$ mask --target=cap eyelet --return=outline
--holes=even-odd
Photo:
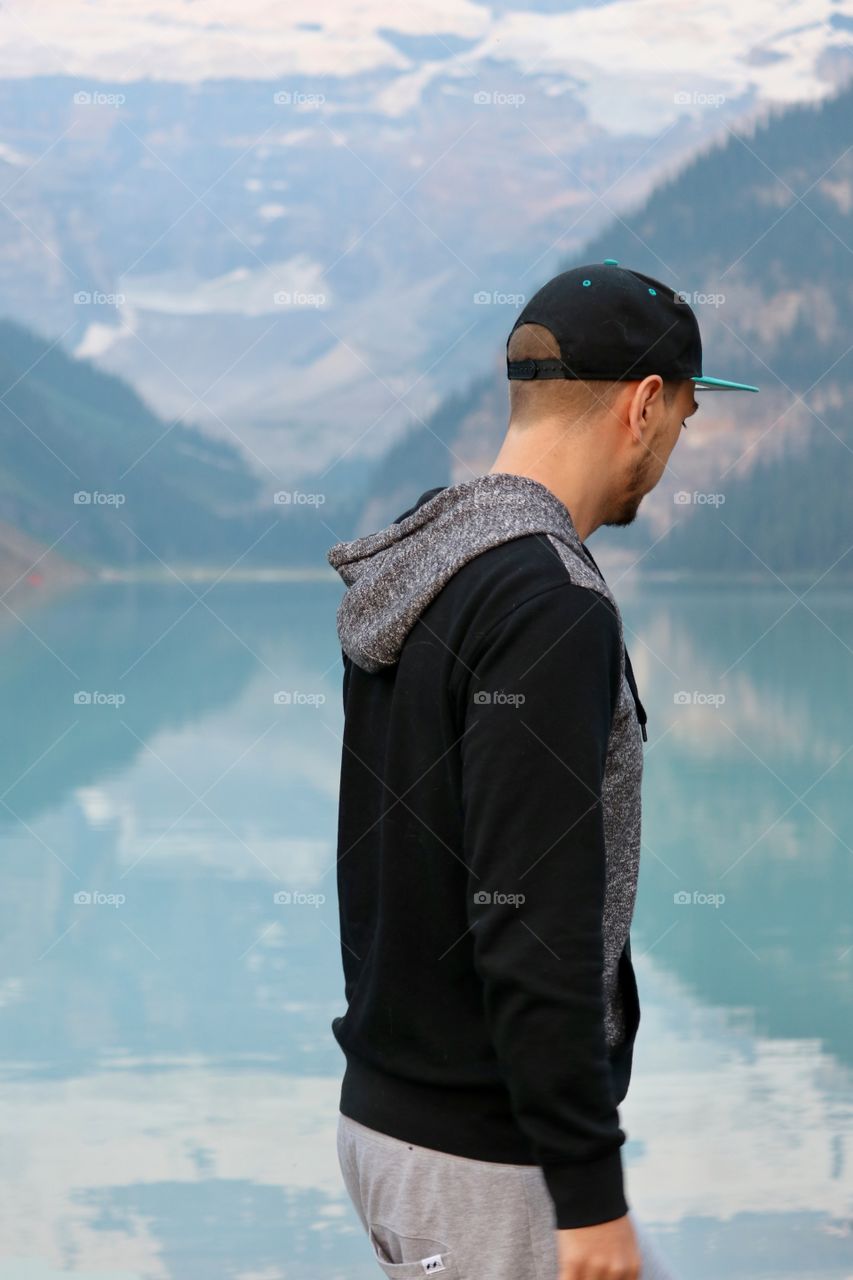
[[[648,293],[653,296],[656,296],[657,291],[653,288],[650,287],[648,290]]]
[[[587,279],[586,279],[582,281],[583,288],[584,287],[589,287],[591,284],[591,280]]]

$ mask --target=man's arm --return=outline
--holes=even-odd
[[[620,681],[620,635],[615,612],[603,596],[568,582],[532,597],[493,626],[481,643],[468,687],[462,750],[465,858],[470,870],[468,907],[477,969],[484,983],[486,1016],[519,1124],[528,1135],[555,1204],[558,1228],[579,1228],[611,1221],[626,1214],[620,1148],[625,1139],[613,1097],[604,1026],[603,969],[603,921],[605,854],[601,793],[608,739]]]

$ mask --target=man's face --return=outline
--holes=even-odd
[[[670,402],[666,402],[661,392],[659,405],[652,416],[642,444],[638,449],[638,456],[632,461],[620,487],[613,518],[606,520],[607,525],[626,526],[634,521],[643,497],[654,489],[664,472],[673,449],[679,438],[686,419],[694,414],[699,408],[692,379],[679,384]]]

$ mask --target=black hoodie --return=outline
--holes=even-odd
[[[562,502],[538,480],[505,472],[430,492],[386,530],[331,548],[328,558],[348,586],[337,615],[344,660],[344,730],[339,811],[338,890],[347,1011],[331,1025],[346,1058],[340,1110],[365,1125],[409,1142],[473,1159],[541,1166],[555,1206],[555,1226],[580,1227],[611,1220],[626,1213],[620,1149],[625,1139],[617,1109],[627,1090],[640,1012],[628,941],[639,863],[643,712],[626,657],[619,610]]]

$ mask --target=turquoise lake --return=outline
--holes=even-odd
[[[341,723],[340,656],[333,624],[340,587],[332,581],[268,584],[89,586],[29,608],[0,631],[3,724],[0,799],[3,876],[0,990],[2,1280],[370,1280],[381,1275],[343,1190],[334,1149],[341,1058],[329,1024],[344,1009],[337,923],[334,846]],[[612,579],[649,725],[644,792],[644,857],[632,938],[642,1009],[632,1088],[622,1111],[629,1200],[685,1280],[846,1280],[853,1265],[853,588],[795,593],[782,587],[619,584]]]

